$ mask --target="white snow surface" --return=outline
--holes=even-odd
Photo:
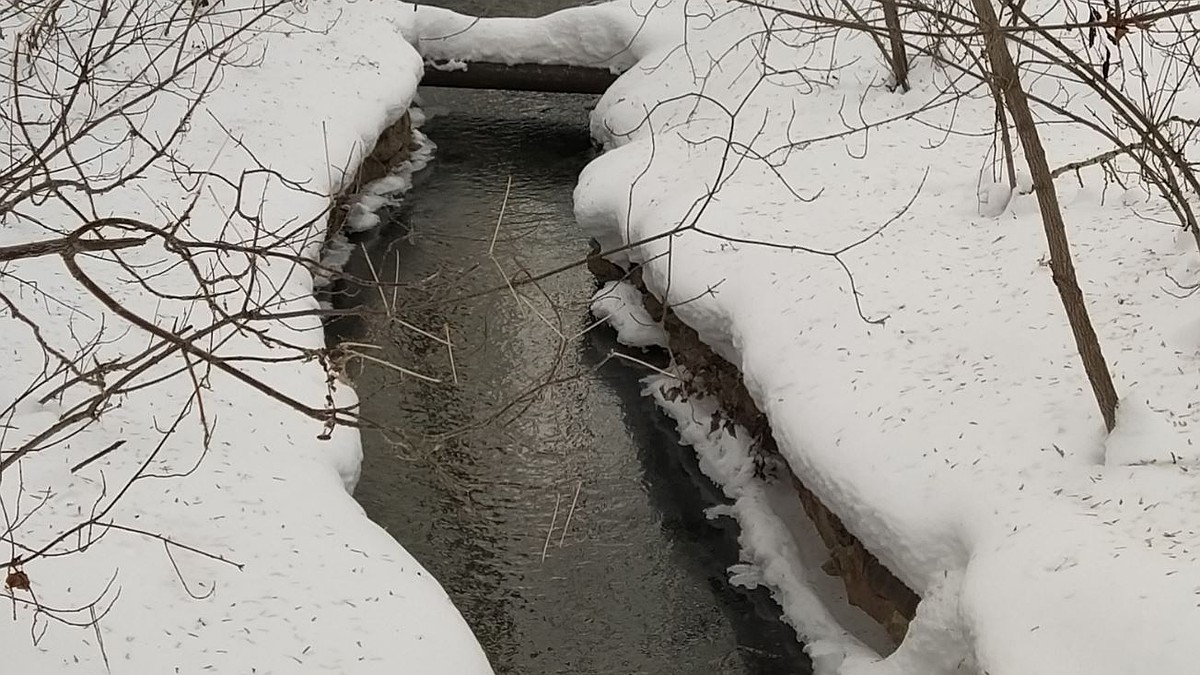
[[[829,41],[762,46],[764,27],[803,23],[754,8],[680,1],[661,4],[644,23],[686,27],[686,37],[641,46],[642,60],[619,79],[595,109],[591,127],[608,150],[585,169],[576,192],[576,218],[607,250],[642,241],[609,259],[643,264],[644,279],[714,350],[737,365],[760,409],[768,415],[785,461],[893,573],[925,598],[906,642],[889,658],[871,661],[852,640],[839,647],[852,658],[819,660],[830,673],[1110,674],[1194,672],[1200,657],[1200,533],[1200,452],[1195,431],[1200,420],[1200,299],[1174,297],[1169,276],[1194,284],[1200,271],[1195,241],[1179,228],[1149,223],[1146,215],[1171,220],[1165,205],[1137,193],[1108,192],[1098,170],[1057,181],[1081,284],[1122,402],[1118,431],[1107,438],[1051,277],[1038,205],[1023,176],[1014,192],[980,172],[991,150],[994,107],[984,94],[864,133],[850,133],[847,126],[900,117],[934,99],[951,75],[918,58],[908,94],[886,89],[887,70],[871,41],[842,33],[832,55]],[[1096,136],[1078,128],[1056,124],[1043,135],[1053,167],[1108,149]],[[789,582],[768,572],[789,555],[752,545],[746,553],[778,596],[796,592]],[[803,637],[823,646],[837,638],[819,613],[809,620],[789,614]],[[887,230],[836,258],[827,253],[861,240],[888,222]],[[706,430],[683,430],[705,458]],[[1073,91],[1071,106],[1098,106],[1095,96]],[[1179,92],[1181,109],[1196,109],[1195,88]],[[761,79],[763,55],[779,74]],[[949,124],[977,135],[945,133]]]
[[[456,70],[465,62],[488,62],[512,65],[520,64],[567,65],[605,68],[622,73],[638,61],[642,45],[669,41],[645,23],[650,3],[617,2],[565,9],[535,20],[505,17],[481,18],[460,14],[446,9],[423,5],[417,8],[414,31],[408,35],[426,60],[451,63]],[[664,28],[670,24],[653,24]]]
[[[52,673],[395,673],[466,675],[491,673],[485,655],[439,584],[387,533],[369,520],[351,496],[362,456],[357,430],[340,429],[321,442],[321,424],[265,398],[229,377],[213,372],[203,394],[205,413],[215,432],[205,454],[197,407],[193,406],[148,469],[163,476],[197,467],[185,477],[139,480],[105,519],[148,531],[239,564],[241,568],[153,539],[113,529],[80,554],[31,560],[25,567],[38,601],[51,608],[78,608],[101,596],[99,633],[34,614],[22,589],[0,622],[5,672]],[[422,70],[422,58],[403,37],[413,31],[413,7],[385,0],[289,2],[239,46],[238,56],[255,65],[226,68],[216,89],[193,115],[175,156],[181,161],[236,179],[244,170],[262,221],[274,227],[311,223],[280,248],[316,256],[324,238],[324,210],[383,130],[409,107]],[[0,488],[8,527],[3,540],[12,555],[24,553],[9,542],[40,546],[106,500],[150,455],[193,389],[186,375],[129,395],[80,435],[20,461],[20,482],[10,470]],[[139,353],[147,337],[111,314],[75,285],[55,257],[8,264],[0,283],[26,314],[41,323],[47,342],[70,353],[77,341],[103,336],[100,359]],[[192,195],[160,169],[130,188],[95,197],[97,211],[157,220],[182,212]],[[7,405],[43,370],[41,351],[29,330],[5,312],[0,322],[5,362],[0,394]],[[205,309],[159,301],[103,263],[82,264],[126,306],[167,326],[204,320]],[[305,403],[321,407],[327,390],[325,371],[317,362],[249,363],[244,370]],[[232,193],[216,180],[199,193],[187,230],[192,238],[238,240],[238,227],[224,227]],[[313,281],[308,271],[289,263],[263,259],[260,278],[279,294],[282,309],[314,308]],[[74,400],[23,405],[4,421],[4,448],[15,447],[54,421]],[[270,335],[316,349],[324,340],[317,316],[264,325]],[[147,137],[170,130],[181,111],[178,102],[160,96],[140,121]],[[252,8],[250,0],[224,0],[197,43],[239,23]],[[48,236],[44,230],[6,218],[0,246]],[[254,337],[233,335],[220,348],[221,354],[270,355]],[[162,292],[191,292],[187,275],[164,270],[153,282]],[[127,445],[73,474],[69,467],[120,439]],[[305,185],[303,192],[263,178],[257,162]],[[162,247],[131,252],[129,260],[153,266],[162,261]],[[145,376],[157,376],[184,365],[176,356]],[[353,403],[354,392],[340,383],[334,393],[340,404]],[[144,10],[171,13],[179,3],[141,4]],[[55,201],[35,213],[53,223]],[[4,41],[21,40],[13,25],[5,25]],[[137,54],[119,63],[137,68]],[[67,617],[87,624],[87,612]]]
[[[625,345],[640,348],[655,347],[666,347],[668,343],[666,332],[660,324],[654,321],[642,303],[642,295],[632,283],[626,280],[606,282],[593,294],[590,307],[592,313],[597,319],[605,321],[616,330],[618,342]]]

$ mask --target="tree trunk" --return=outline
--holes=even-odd
[[[1007,173],[1009,188],[1015,192],[1017,183],[1016,178],[1014,154],[1003,97],[994,77],[990,77],[989,82],[996,105],[996,124],[999,130],[1001,138],[1001,151],[1004,156],[1004,163]]]
[[[1050,268],[1069,321],[1084,367],[1107,428],[1110,432],[1114,429],[1117,396],[1082,294],[1078,284],[1063,220],[1053,180],[1025,93],[1021,87],[1016,67],[1009,53],[995,13],[990,0],[973,0],[981,28],[984,32],[988,55],[997,86],[1004,95],[1029,167],[1038,201],[1050,253]]]
[[[896,0],[881,0],[886,27],[890,38],[892,69],[896,84],[904,93],[910,90],[908,79],[909,70],[905,44],[902,32]]]

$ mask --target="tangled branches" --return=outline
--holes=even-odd
[[[14,616],[27,616],[35,643],[52,623],[96,629],[121,592],[115,567],[90,597],[78,601],[64,580],[40,572],[49,561],[84,555],[112,536],[160,541],[184,590],[198,598],[175,559],[181,553],[237,567],[241,564],[158,528],[143,506],[132,503],[134,493],[163,494],[149,485],[193,475],[211,449],[222,409],[234,405],[217,380],[235,381],[245,392],[315,421],[312,435],[328,438],[336,427],[370,425],[337,387],[338,355],[312,333],[333,310],[319,308],[311,295],[311,279],[332,195],[307,185],[262,162],[221,118],[228,112],[210,105],[211,96],[232,69],[257,69],[266,59],[265,35],[324,29],[297,22],[294,0],[229,0],[211,5],[173,0],[41,0],[12,4],[0,12],[0,32],[5,36],[0,111],[5,167],[0,173],[0,312],[9,359],[0,393],[0,541],[9,551],[0,555]],[[289,386],[284,364],[318,363],[315,392]],[[312,205],[309,218],[294,218],[296,202]]]
[[[1111,182],[1124,191],[1136,186],[1156,192],[1173,212],[1175,222],[1193,236],[1200,248],[1200,230],[1193,206],[1200,187],[1189,155],[1198,124],[1175,111],[1179,93],[1200,80],[1194,17],[1200,5],[1145,1],[1128,7],[1106,0],[1102,6],[1063,0],[1027,6],[1024,2],[1001,2],[998,15],[990,2],[898,2],[891,0],[860,6],[844,1],[809,0],[798,5],[749,0],[735,1],[760,16],[762,28],[751,37],[763,54],[762,71],[773,76],[767,55],[771,49],[824,42],[832,45],[828,73],[839,70],[837,40],[843,35],[868,37],[880,51],[891,72],[890,85],[908,91],[913,62],[931,67],[919,75],[938,86],[928,103],[899,116],[869,123],[860,113],[861,125],[846,124],[849,131],[867,140],[871,131],[904,120],[920,121],[926,110],[967,105],[985,95],[995,102],[995,123],[991,130],[967,128],[955,120],[930,124],[950,135],[994,135],[993,175],[1004,170],[1010,190],[1019,186],[1014,155],[1019,147],[1025,155],[1045,223],[1054,278],[1107,427],[1113,429],[1117,398],[1075,274],[1053,180],[1072,171],[1082,183],[1084,170],[1099,167],[1106,185]],[[1096,153],[1050,168],[1038,131],[1052,125],[1091,132]],[[1007,205],[1008,195],[987,206],[990,215],[999,215]]]

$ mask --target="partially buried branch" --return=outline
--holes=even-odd
[[[55,255],[118,250],[142,245],[148,241],[148,237],[119,238],[115,239],[82,239],[75,235],[0,247],[0,263],[51,255]]]

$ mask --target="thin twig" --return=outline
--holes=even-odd
[[[511,190],[513,176],[509,175],[507,181],[506,187],[501,206],[494,230],[492,239],[488,251],[488,256],[493,257],[500,229],[505,213]]]
[[[380,296],[384,310],[388,318],[392,317],[394,312],[392,307],[388,303],[387,297],[370,255],[364,243],[360,243],[360,249],[367,264],[376,288]]]
[[[99,625],[100,619],[97,615],[95,605],[93,604],[88,606],[92,627],[97,640],[98,646],[104,662],[107,672],[111,673],[111,669],[103,639],[101,630]]]
[[[548,531],[546,537],[541,554],[541,562],[544,562],[547,556],[548,549],[552,534],[557,518],[561,501],[561,495],[556,494],[556,500],[551,523]]]
[[[117,449],[126,443],[126,439],[122,439],[112,443],[104,449],[75,465],[70,469],[70,473],[75,473],[90,464],[102,458],[113,451]]]
[[[442,383],[440,379],[425,375],[390,362],[386,360],[375,357],[353,349],[347,349],[348,346],[353,346],[376,349],[381,349],[376,345],[371,345],[362,343],[350,342],[341,342],[338,347],[343,354],[369,361],[407,375],[432,383]]]
[[[561,536],[558,544],[561,548],[567,535],[568,530],[580,493],[582,485],[582,481],[579,481],[566,519],[563,528]]]
[[[454,356],[453,347],[448,322],[444,326],[446,338],[445,344],[447,348],[450,367],[451,368],[453,384],[458,385],[459,383]]]
[[[614,350],[610,352],[609,356],[635,363],[651,370],[661,375],[677,380],[684,380],[679,375],[670,372],[631,355]]]

